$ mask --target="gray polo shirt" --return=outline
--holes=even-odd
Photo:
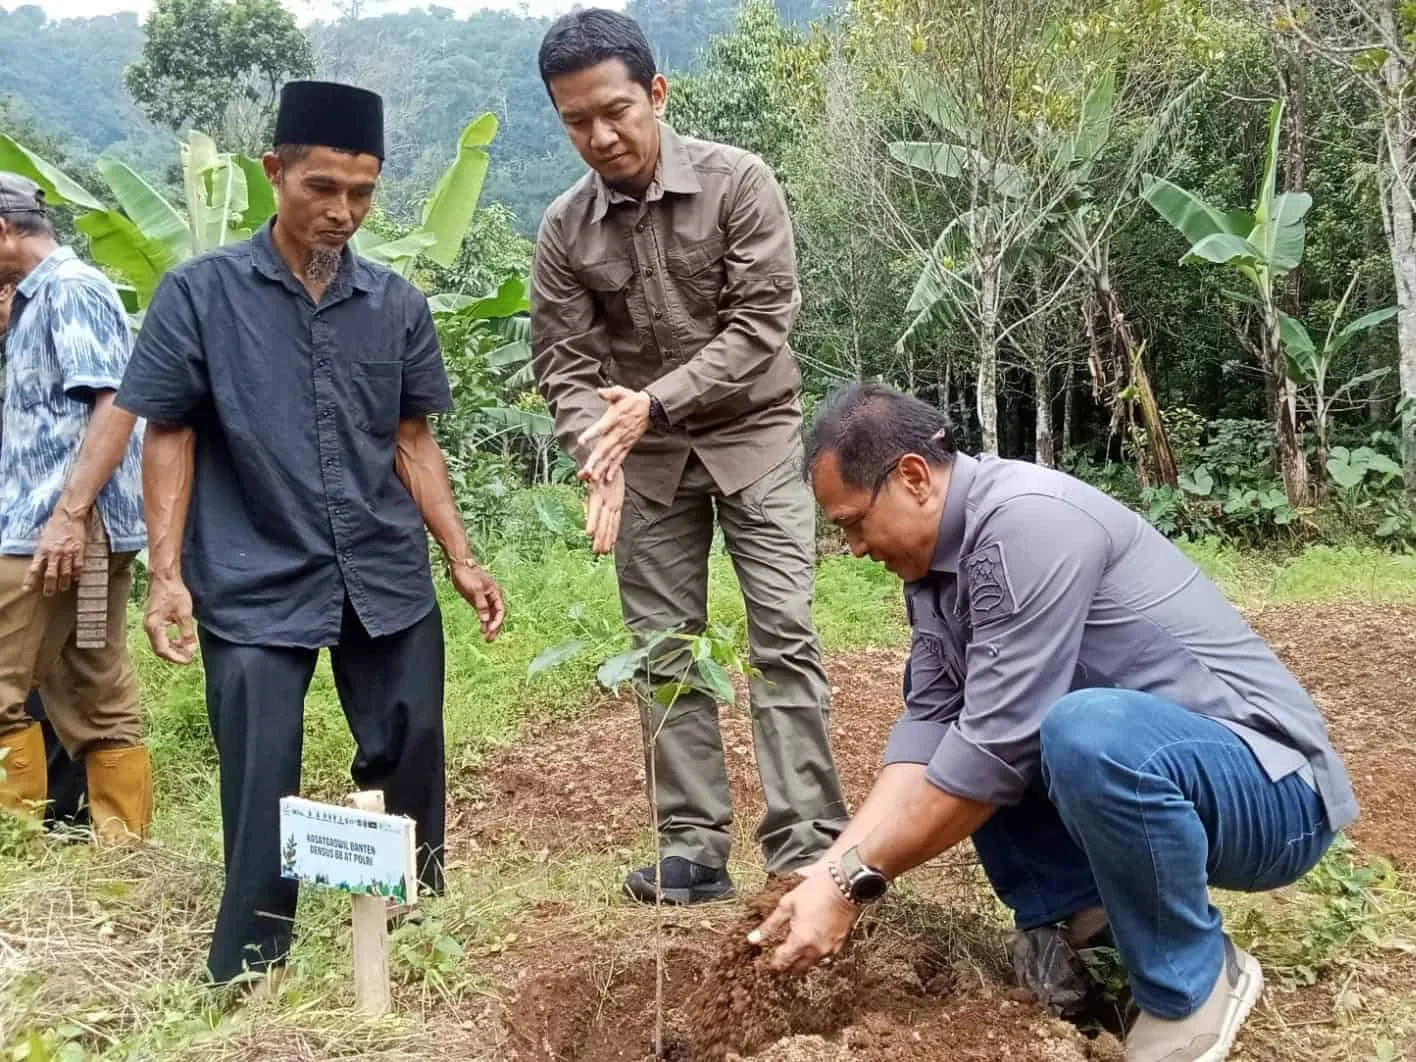
[[[1318,710],[1303,688],[1216,587],[1186,556],[1134,512],[1103,493],[1064,473],[1020,462],[960,454],[953,469],[930,574],[905,588],[913,637],[905,681],[906,710],[889,739],[885,761],[928,764],[927,778],[952,795],[1000,805],[1017,804],[1040,773],[1040,724],[1048,709],[1071,689],[1109,687],[1148,692],[1222,723],[1246,742],[1272,781],[1300,771],[1323,799],[1330,826],[1338,830],[1357,818],[1356,796]]]

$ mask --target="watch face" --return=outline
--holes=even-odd
[[[851,891],[857,902],[870,902],[878,899],[884,895],[888,887],[888,882],[883,876],[872,871],[866,871],[858,876],[851,884]]]

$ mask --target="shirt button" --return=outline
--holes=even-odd
[[[635,226],[636,232],[643,232],[646,227],[646,223],[642,221]]]
[[[661,320],[664,315],[663,311],[660,309],[656,309],[653,315],[656,320]]]

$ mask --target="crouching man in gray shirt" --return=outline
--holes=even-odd
[[[772,958],[777,967],[803,970],[840,948],[865,903],[882,895],[891,880],[971,836],[994,889],[1015,914],[1023,956],[1071,938],[1080,944],[1109,925],[1141,1013],[1126,1041],[1126,1062],[1220,1062],[1263,986],[1259,965],[1225,934],[1207,887],[1259,892],[1289,884],[1309,870],[1358,811],[1353,790],[1316,707],[1289,671],[1191,561],[1135,513],[1072,476],[1024,463],[956,453],[944,415],[927,404],[879,386],[853,385],[830,403],[809,432],[805,466],[823,510],[845,533],[854,553],[880,561],[904,580],[913,638],[904,684],[905,710],[889,740],[876,786],[839,840],[751,938],[756,944],[788,931]]]

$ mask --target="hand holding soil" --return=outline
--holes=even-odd
[[[813,874],[780,900],[767,919],[749,934],[748,943],[761,946],[775,939],[785,930],[787,939],[772,952],[769,964],[776,971],[803,974],[823,959],[840,951],[861,913],[861,909],[845,900],[828,874]]]

